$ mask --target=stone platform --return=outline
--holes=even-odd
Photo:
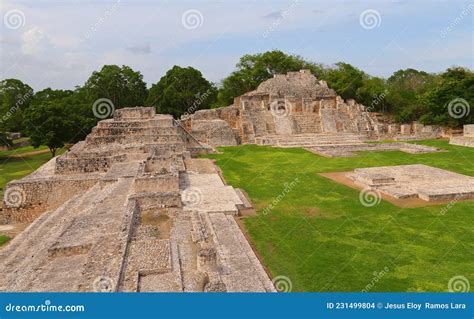
[[[468,125],[464,125],[463,132],[463,136],[455,136],[450,138],[450,144],[461,146],[472,147],[474,147],[474,124],[470,124]]]
[[[420,164],[409,165],[391,166],[355,169],[353,172],[347,174],[348,177],[361,186],[375,189],[384,194],[400,199],[419,198],[425,201],[442,201],[451,200],[470,199],[474,198],[474,177],[464,175]]]
[[[301,147],[311,152],[328,157],[348,157],[355,156],[356,152],[363,151],[400,151],[412,154],[428,153],[440,151],[437,148],[428,146],[402,142],[384,143],[366,143],[367,137],[359,134],[345,133],[321,133],[319,134],[306,134],[284,135],[271,135],[263,137],[258,137],[255,142],[259,145],[268,145],[276,147],[288,148],[293,147]]]
[[[392,143],[364,143],[340,145],[336,144],[328,145],[322,145],[309,147],[305,147],[305,149],[317,154],[328,157],[350,157],[355,156],[357,152],[366,151],[399,151],[411,154],[419,154],[436,152],[440,151],[437,148],[423,145],[409,143],[397,142]]]
[[[113,119],[101,121],[84,142],[78,143],[67,153],[50,161],[34,173],[20,180],[8,183],[4,201],[9,212],[0,216],[3,223],[12,224],[19,221],[31,221],[29,226],[0,250],[0,291],[119,291],[134,292],[157,291],[181,292],[194,291],[275,291],[273,284],[239,228],[235,218],[241,209],[247,209],[248,204],[240,199],[240,192],[223,183],[212,161],[192,158],[190,153],[207,150],[168,115],[156,115],[153,108],[136,107],[117,110]]]

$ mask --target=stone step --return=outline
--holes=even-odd
[[[92,133],[96,136],[107,136],[128,135],[177,135],[178,132],[177,127],[96,127],[92,129]]]
[[[172,134],[168,135],[142,135],[132,136],[126,135],[104,136],[99,136],[89,135],[86,139],[86,145],[105,145],[115,143],[125,144],[144,143],[156,143],[163,144],[172,143],[183,142],[182,137],[177,134]]]
[[[258,137],[256,142],[260,145],[270,145],[282,147],[311,147],[327,145],[351,145],[364,143],[365,136],[349,133],[334,134],[334,133],[327,134],[321,133],[323,134],[311,134],[289,135],[280,135]]]
[[[157,119],[140,119],[142,120],[133,119],[111,120],[113,119],[103,120],[98,123],[97,127],[104,128],[109,128],[120,127],[124,128],[133,127],[172,127],[174,126],[172,118],[159,118]]]
[[[217,245],[217,249],[224,272],[221,277],[226,287],[228,292],[274,292],[275,290],[268,277],[251,247],[242,233],[237,223],[233,217],[222,213],[209,214],[205,217],[210,227],[211,236]]]

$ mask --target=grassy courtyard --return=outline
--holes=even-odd
[[[10,240],[10,238],[9,237],[4,235],[0,235],[0,246],[1,246]]]
[[[14,179],[19,179],[31,173],[52,158],[49,150],[45,147],[41,147],[36,149],[31,146],[27,146],[12,150],[0,151],[0,197],[2,197],[7,183]]]
[[[420,163],[474,176],[474,149],[449,145],[446,140],[421,141],[420,143],[443,148],[445,152],[413,155],[400,152],[362,152],[352,158],[325,158],[300,149],[283,149],[250,145],[220,148],[222,154],[209,155],[223,171],[227,183],[246,190],[258,212],[256,217],[245,217],[244,223],[251,240],[266,266],[273,276],[281,275],[290,278],[294,291],[361,291],[368,286],[373,291],[447,291],[449,279],[460,274],[474,282],[474,201],[457,202],[442,215],[441,211],[446,205],[429,206],[418,208],[400,208],[383,200],[377,206],[365,207],[359,202],[359,191],[322,177],[317,173],[326,172],[348,171],[358,167],[366,167]]]

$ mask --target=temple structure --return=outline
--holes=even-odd
[[[5,207],[0,215],[3,223],[32,222],[29,226],[0,251],[0,291],[261,291],[275,291],[273,284],[240,229],[236,218],[241,210],[251,209],[250,203],[240,190],[226,185],[211,160],[191,158],[192,153],[207,151],[196,141],[169,115],[156,115],[154,108],[135,107],[117,110],[113,119],[100,121],[85,141],[76,144],[65,154],[51,160],[31,175],[8,184],[4,197]]]

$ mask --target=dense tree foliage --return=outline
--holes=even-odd
[[[435,84],[436,76],[425,72],[411,69],[397,71],[387,79],[387,90],[388,88],[387,102],[390,106],[389,111],[394,114],[399,122],[407,122],[419,119],[419,118],[423,113],[425,108],[422,99],[423,95]]]
[[[62,103],[58,103],[54,101],[47,101],[34,105],[30,107],[27,115],[25,116],[27,131],[33,146],[36,147],[43,145],[48,146],[53,157],[55,156],[57,149],[62,148],[67,141],[68,143],[76,131],[76,127],[74,121],[74,117],[71,111]]]
[[[474,123],[474,90],[474,72],[459,67],[449,69],[440,75],[436,85],[430,85],[429,88],[423,96],[423,110],[419,118],[422,123],[427,124],[433,124],[446,125],[452,127],[459,127],[465,124]]]
[[[371,76],[350,64],[339,62],[332,66],[326,66],[275,50],[259,54],[244,55],[236,66],[236,70],[223,80],[219,89],[203,77],[201,72],[191,67],[173,66],[148,92],[142,74],[126,66],[106,65],[99,71],[93,72],[84,85],[73,90],[55,90],[50,88],[34,93],[30,86],[16,79],[6,79],[0,82],[0,145],[11,145],[7,132],[18,132],[27,133],[34,146],[47,145],[53,154],[66,143],[73,143],[83,139],[102,117],[98,117],[93,110],[94,102],[101,98],[106,98],[111,100],[115,108],[139,106],[144,105],[155,106],[158,112],[171,114],[176,117],[202,109],[231,104],[234,97],[254,89],[262,82],[276,74],[303,69],[308,69],[320,79],[327,81],[328,85],[345,99],[355,99],[366,106],[369,111],[382,112],[391,116],[400,123],[419,121],[423,123],[459,127],[467,123],[474,123],[474,72],[467,68],[453,67],[440,74],[435,74],[413,69],[398,70],[386,79]]]
[[[356,68],[349,64],[341,62],[337,62],[334,68],[330,68],[324,72],[323,77],[326,81],[329,87],[335,90],[342,98],[347,99],[357,99],[357,90],[363,85],[363,81],[367,76],[364,72]]]
[[[120,67],[116,65],[104,65],[100,71],[93,72],[91,76],[85,83],[84,88],[89,101],[94,101],[100,98],[107,98],[111,100],[115,108],[143,106],[147,95],[147,89],[141,73],[133,70],[127,66]]]
[[[201,72],[191,67],[184,68],[177,66],[173,66],[157,83],[152,85],[146,103],[149,106],[155,106],[159,113],[171,114],[177,118],[186,113],[191,114],[198,110],[203,109],[210,108],[211,104],[215,102],[217,91],[213,84],[208,81],[202,76]]]
[[[12,131],[16,132],[23,131],[24,127],[23,122],[23,115],[27,109],[33,96],[33,89],[28,85],[17,79],[7,79],[0,82],[0,131]]]
[[[236,66],[236,70],[222,81],[222,86],[219,91],[218,96],[218,106],[225,106],[232,103],[233,98],[254,89],[262,82],[272,77],[276,74],[283,74],[292,71],[297,71],[303,69],[310,69],[314,74],[319,75],[322,73],[322,66],[305,60],[298,56],[286,54],[279,50],[275,50],[259,54],[249,55],[242,56]]]

